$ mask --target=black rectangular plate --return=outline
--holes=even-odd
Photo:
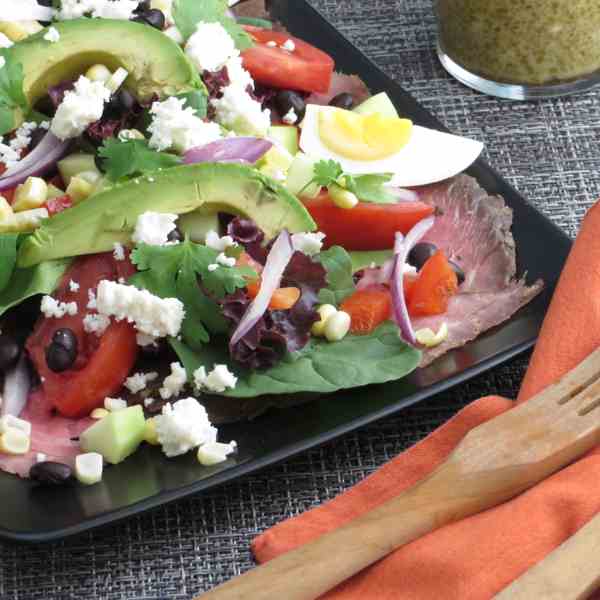
[[[157,448],[145,447],[122,464],[106,470],[102,483],[90,487],[36,488],[27,481],[0,472],[0,538],[26,542],[35,542],[55,540],[122,519],[171,501],[205,490],[291,456],[402,409],[467,380],[533,346],[559,274],[570,249],[570,242],[565,234],[531,206],[512,188],[484,163],[479,162],[468,171],[491,193],[502,195],[514,212],[514,235],[517,247],[519,273],[527,272],[530,281],[541,278],[546,282],[545,291],[507,323],[487,333],[463,348],[450,353],[427,368],[416,372],[402,381],[324,396],[304,405],[272,411],[250,422],[221,427],[221,438],[238,440],[240,454],[225,463],[212,468],[202,468],[192,455],[168,461]],[[359,75],[373,92],[386,91],[402,113],[420,125],[440,129],[445,128],[407,93],[391,80],[303,0],[275,0],[270,4],[273,15],[293,33],[321,48],[334,57],[338,70]]]

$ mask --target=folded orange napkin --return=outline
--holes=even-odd
[[[600,510],[600,447],[582,459],[509,502],[433,532],[401,548],[324,596],[328,600],[409,600],[487,600],[544,557],[580,528]],[[275,526],[253,541],[253,551],[258,561],[263,562],[330,531],[393,497],[427,475],[447,456],[470,429],[512,408],[513,401],[495,396],[478,399],[428,437],[384,466],[350,490],[322,506]],[[518,398],[518,403],[526,400],[575,366],[600,344],[600,202],[588,212],[560,279]]]

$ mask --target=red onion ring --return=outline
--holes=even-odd
[[[9,415],[18,417],[26,405],[30,388],[30,377],[25,354],[23,353],[16,365],[11,371],[6,374],[4,384],[2,402],[0,408],[0,416]]]
[[[233,137],[215,141],[203,146],[190,149],[184,155],[183,160],[184,164],[194,164],[208,162],[244,162],[249,164],[253,164],[261,158],[273,147],[273,143],[268,140],[252,137]]]

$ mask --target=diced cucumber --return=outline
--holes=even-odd
[[[317,196],[320,191],[320,187],[316,184],[307,185],[314,177],[314,166],[321,159],[316,159],[299,152],[295,157],[288,171],[287,179],[285,184],[289,192],[295,195],[300,195],[300,191],[303,197],[313,198]]]
[[[196,210],[189,213],[182,215],[178,218],[177,225],[181,232],[185,235],[189,236],[192,241],[198,243],[205,243],[206,234],[211,230],[219,233],[219,224],[218,213]]]
[[[297,127],[293,126],[285,126],[279,125],[270,127],[267,136],[271,139],[279,143],[294,157],[299,151],[299,132]]]
[[[397,110],[389,97],[384,91],[378,94],[369,98],[361,104],[353,109],[354,112],[361,114],[371,114],[378,113],[387,118],[398,118],[399,116]]]
[[[59,161],[57,166],[60,174],[66,186],[68,186],[73,177],[83,172],[97,172],[99,176],[100,173],[95,164],[94,155],[90,154],[72,154]]]
[[[96,423],[83,432],[80,437],[80,444],[84,452],[96,452],[102,455],[106,461],[112,464],[118,464],[135,451],[144,439],[146,424],[141,404],[122,410],[113,412]]]

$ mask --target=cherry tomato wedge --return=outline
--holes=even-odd
[[[382,323],[390,318],[391,312],[391,295],[388,289],[382,287],[380,288],[370,288],[362,290],[358,290],[342,302],[340,309],[348,313],[351,318],[351,324],[350,331],[355,334],[361,335],[365,335],[370,333]]]
[[[69,195],[65,194],[65,195],[54,198],[47,200],[44,205],[48,212],[50,216],[57,214],[73,206],[73,201]]]
[[[449,299],[455,294],[458,288],[458,280],[456,275],[444,253],[438,250],[435,254],[428,259],[420,271],[418,278],[411,290],[408,307],[410,316],[426,316],[442,314],[447,311]]]
[[[261,84],[278,88],[304,91],[326,93],[329,89],[334,69],[334,61],[330,56],[304,41],[284,33],[250,26],[245,26],[246,30],[256,42],[254,46],[242,52],[243,66],[251,75],[255,81]],[[289,39],[293,44],[293,50],[288,50],[283,47]]]
[[[317,224],[318,230],[326,234],[325,246],[341,245],[348,250],[381,250],[393,248],[396,231],[407,234],[414,225],[435,212],[433,207],[419,201],[413,202],[401,202],[394,204],[376,204],[362,202],[350,210],[337,207],[324,190],[316,199],[301,199]]]
[[[132,325],[124,321],[112,323],[101,337],[84,331],[83,318],[91,311],[87,308],[88,290],[96,288],[101,279],[115,280],[121,276],[127,277],[133,273],[134,269],[129,261],[115,261],[111,253],[79,257],[66,273],[59,287],[53,295],[56,300],[77,303],[78,311],[76,315],[66,315],[61,318],[49,318],[41,317],[26,344],[31,359],[41,379],[42,389],[48,403],[53,405],[62,415],[69,417],[80,417],[88,415],[93,409],[102,405],[105,397],[117,394],[134,365],[137,355],[136,333]],[[62,328],[70,328],[77,339],[78,347],[77,357],[71,369],[57,373],[49,369],[46,360],[46,349],[50,344],[55,332]],[[70,280],[79,284],[79,289],[73,293],[70,288]]]

